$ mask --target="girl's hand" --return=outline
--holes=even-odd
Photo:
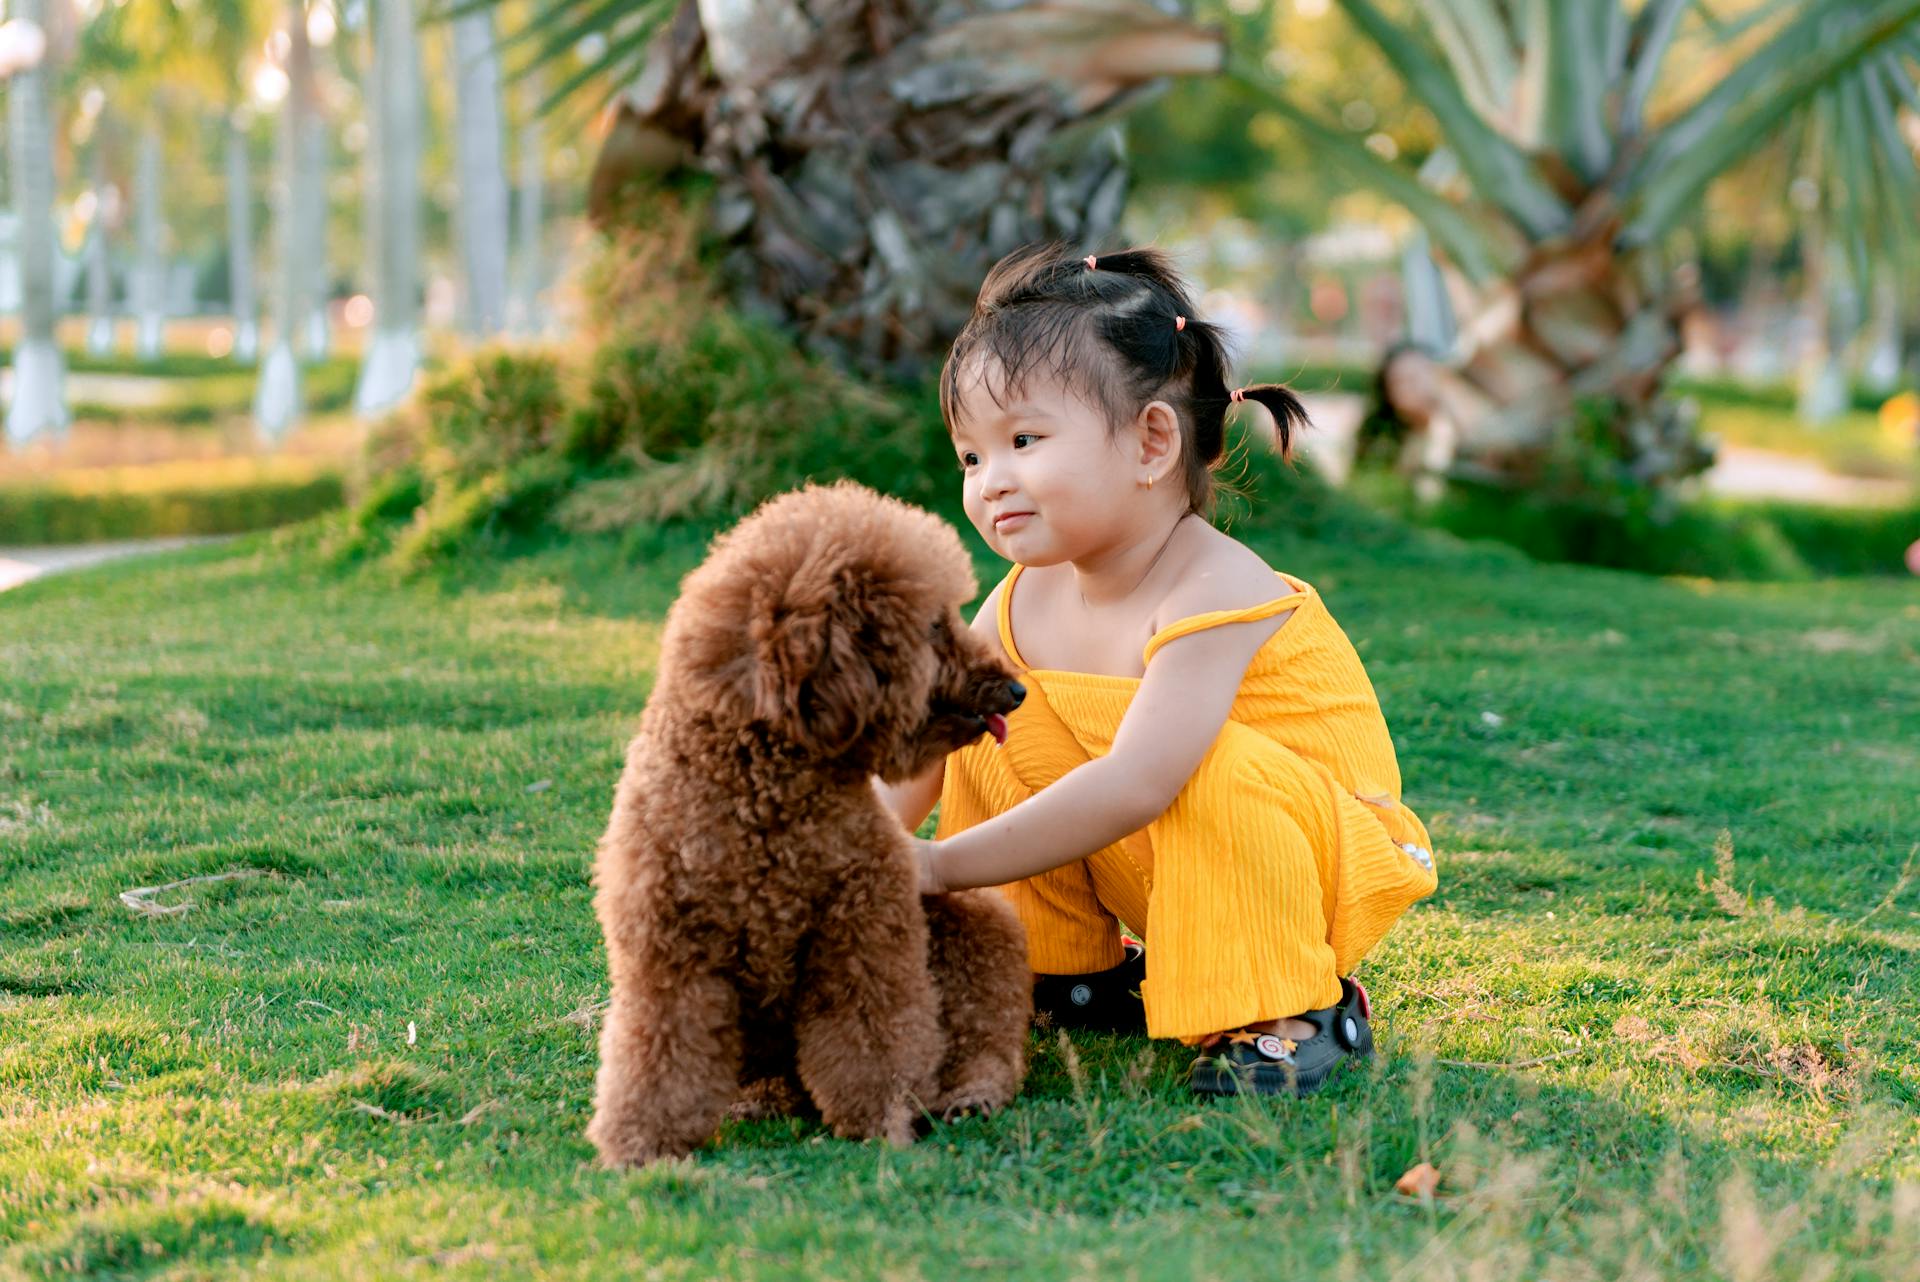
[[[945,893],[948,889],[940,875],[938,867],[940,843],[916,838],[909,838],[919,876],[919,892],[923,895]]]

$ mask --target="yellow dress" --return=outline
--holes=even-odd
[[[1119,964],[1121,921],[1148,942],[1144,999],[1150,1036],[1197,1041],[1213,1032],[1329,1006],[1339,1000],[1339,982],[1410,905],[1437,887],[1427,828],[1400,800],[1401,782],[1391,737],[1360,658],[1310,583],[1276,571],[1290,592],[1256,607],[1191,616],[1158,631],[1144,648],[1145,663],[1165,643],[1205,628],[1296,611],[1254,654],[1222,732],[1171,806],[1144,829],[1075,863],[997,889],[1016,907],[1028,931],[1031,968],[1040,973],[1087,973]],[[1021,671],[1028,697],[1009,718],[1006,745],[985,738],[949,756],[936,836],[944,838],[1005,811],[1091,758],[1107,754],[1140,678],[1027,667],[1012,637],[1009,603],[1023,566],[1014,565],[1000,589],[998,624],[1002,646]]]

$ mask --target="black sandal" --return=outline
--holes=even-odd
[[[1145,1033],[1146,1023],[1140,989],[1145,976],[1145,948],[1139,942],[1123,938],[1125,957],[1121,963],[1104,971],[1081,974],[1043,974],[1036,977],[1032,994],[1036,1017],[1049,1021],[1051,1027],[1133,1034]]]
[[[1306,1096],[1322,1088],[1340,1065],[1370,1058],[1373,1050],[1369,1001],[1365,990],[1356,980],[1341,978],[1341,1000],[1331,1007],[1304,1013],[1297,1017],[1315,1026],[1316,1032],[1309,1038],[1298,1041],[1273,1034],[1232,1033],[1195,1059],[1189,1070],[1189,1086],[1196,1094],[1222,1096],[1243,1093]]]

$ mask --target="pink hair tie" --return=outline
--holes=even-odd
[[[1084,260],[1086,267],[1090,270],[1094,270],[1096,265],[1096,256],[1090,253]]]
[[[1244,388],[1236,388],[1231,390],[1230,395],[1230,402],[1240,402],[1244,400]]]
[[[1186,317],[1180,315],[1176,315],[1176,322],[1175,326],[1176,332],[1183,331],[1186,323]]]

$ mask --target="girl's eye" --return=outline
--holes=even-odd
[[[1029,433],[1016,433],[1013,438],[1015,449],[1019,448],[1019,444],[1022,439],[1033,440],[1037,440],[1037,434]]]
[[[963,469],[974,465],[977,461],[976,456],[970,452],[961,455],[960,460],[960,465]]]

